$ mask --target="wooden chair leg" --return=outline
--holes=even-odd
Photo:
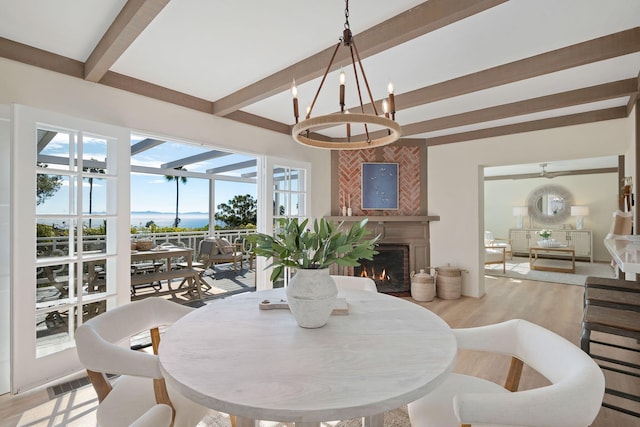
[[[514,357],[512,357],[507,377],[505,384],[505,388],[510,391],[514,392],[518,390],[520,380],[523,368],[524,363],[520,360]]]
[[[104,373],[87,370],[88,376],[96,392],[99,402],[102,402],[104,399],[112,389],[111,384]]]
[[[164,378],[158,379],[153,379],[153,383],[154,393],[156,399],[156,403],[169,405],[172,409],[172,420],[171,425],[172,427],[174,422],[176,413],[175,409],[170,399]],[[159,327],[155,327],[150,330],[151,339],[153,352],[156,356],[158,353],[160,338]]]

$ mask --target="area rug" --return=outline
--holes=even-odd
[[[406,406],[384,412],[384,427],[410,427],[410,423]],[[227,414],[211,411],[196,427],[230,427],[231,425]],[[322,422],[320,427],[358,427],[362,426],[362,419],[352,419],[350,420]],[[260,421],[260,427],[288,427],[293,425],[293,423],[281,423],[265,421]]]
[[[529,259],[524,257],[515,257],[514,255],[513,260],[507,260],[506,267],[506,273],[502,273],[502,264],[489,264],[485,266],[485,275],[548,282],[576,285],[582,286],[587,276],[615,278],[615,274],[613,268],[607,263],[596,262],[592,263],[588,262],[576,262],[576,274],[563,273],[534,270],[530,270],[529,265]],[[568,261],[564,260],[556,260],[564,266],[568,265]]]

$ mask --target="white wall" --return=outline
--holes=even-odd
[[[599,174],[560,176],[552,179],[544,178],[513,180],[493,180],[485,181],[484,186],[485,191],[484,206],[485,229],[493,232],[494,236],[508,238],[510,229],[516,227],[516,218],[512,214],[512,206],[527,206],[527,197],[536,188],[546,185],[558,185],[567,189],[573,195],[573,205],[579,205],[588,206],[590,210],[589,216],[584,218],[584,229],[593,230],[594,261],[609,261],[610,257],[603,243],[603,239],[609,231],[612,220],[612,214],[618,207],[618,173],[613,173]],[[575,228],[576,217],[570,217],[563,223]],[[562,228],[562,224],[556,224],[551,226],[544,224],[544,228]],[[524,222],[526,228],[529,223],[529,219],[525,217]]]
[[[431,223],[431,259],[434,266],[450,264],[469,271],[463,275],[463,294],[478,297],[485,293],[481,252],[484,216],[484,201],[483,168],[487,166],[542,162],[614,155],[628,155],[634,139],[634,114],[628,118],[484,139],[480,141],[473,141],[429,147],[428,156],[429,215],[440,215],[440,221]]]
[[[160,135],[253,154],[274,156],[302,161],[311,163],[312,199],[310,205],[312,217],[326,214],[330,205],[330,194],[324,190],[330,181],[330,151],[304,147],[297,143],[289,136],[236,122],[112,88],[0,58],[0,104],[17,103],[104,123],[125,127],[137,131]]]
[[[10,276],[11,254],[9,249],[11,232],[10,225],[10,175],[11,171],[10,160],[10,132],[9,109],[4,106],[0,106],[0,395],[10,391],[10,295]]]

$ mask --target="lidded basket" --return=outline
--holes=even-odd
[[[461,297],[462,279],[462,270],[447,264],[447,266],[440,267],[436,267],[436,286],[437,296],[442,299],[457,299]]]
[[[411,295],[414,300],[423,302],[424,301],[431,301],[435,298],[436,292],[435,278],[428,273],[424,269],[420,269],[419,273],[411,272]],[[430,272],[431,267],[428,267]]]

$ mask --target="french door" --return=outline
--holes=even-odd
[[[261,226],[259,231],[270,234],[277,228],[279,219],[288,218],[298,218],[302,220],[310,215],[309,209],[310,203],[309,191],[310,187],[310,164],[306,162],[298,162],[290,160],[268,157],[264,163],[264,169],[262,174],[264,178],[263,197],[259,197],[259,201],[264,200],[267,205],[258,207],[263,220],[258,222]],[[283,283],[274,284],[269,281],[270,271],[264,271],[263,259],[259,256],[256,272],[260,273],[257,288],[262,289],[283,285]],[[285,285],[288,279],[288,273],[284,280]]]
[[[11,203],[11,241],[12,263],[11,286],[11,314],[12,392],[17,393],[82,369],[75,350],[75,329],[85,320],[129,300],[129,196],[129,130],[23,106],[15,105],[13,109]]]

